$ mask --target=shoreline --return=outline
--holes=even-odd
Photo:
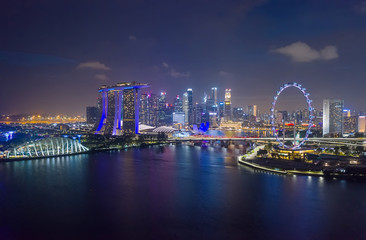
[[[75,153],[65,154],[58,155],[44,156],[28,157],[10,158],[6,158],[0,159],[0,163],[12,162],[19,161],[35,160],[48,158],[52,158],[61,157],[78,155],[85,154],[89,154],[93,153],[111,151],[122,150],[139,147],[140,148],[157,145],[165,145],[170,143],[154,143],[152,144],[145,144],[147,145],[121,147],[120,149],[119,147],[100,149],[91,149],[87,151]]]
[[[366,173],[342,173],[340,172],[323,170],[319,171],[312,171],[288,170],[284,169],[267,167],[259,164],[247,161],[242,159],[243,156],[238,156],[236,161],[240,164],[247,166],[251,168],[259,170],[263,170],[269,172],[285,175],[290,175],[311,176],[321,177],[338,178],[349,178],[366,179]]]

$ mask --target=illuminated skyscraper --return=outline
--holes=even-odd
[[[87,123],[90,124],[96,124],[98,120],[99,115],[99,111],[98,107],[94,106],[90,106],[92,107],[87,107],[86,109]]]
[[[108,91],[104,92],[107,97],[106,98],[106,104],[102,104],[106,106],[106,116],[104,128],[104,134],[107,135],[120,135],[121,133],[121,123],[122,117],[121,115],[122,111],[121,107],[122,103],[122,95],[123,89],[122,91],[118,91],[110,90],[112,91]]]
[[[217,97],[217,88],[215,87],[214,86],[211,90],[211,94],[210,98],[212,99],[213,103],[213,105],[217,105],[218,104]]]
[[[158,125],[161,126],[165,125],[165,121],[166,101],[166,94],[165,92],[161,92],[158,101]]]
[[[140,122],[143,124],[153,126],[157,126],[158,122],[158,97],[154,94],[141,94],[140,113]]]
[[[102,112],[102,107],[103,109],[102,103],[103,105],[102,100],[102,94],[98,93],[97,104],[98,111],[99,113],[99,117],[101,116]]]
[[[366,131],[366,117],[364,116],[358,116],[357,127],[357,132],[361,133],[365,133]]]
[[[119,135],[123,134],[130,135],[138,133],[139,116],[140,94],[140,88],[147,87],[147,84],[134,83],[120,83],[113,86],[108,87],[104,85],[98,90],[102,95],[102,115],[96,133],[100,133],[108,135]]]
[[[124,89],[123,92],[123,125],[122,127],[124,136],[125,135],[132,135],[139,132],[138,131],[139,111],[139,94],[136,88],[131,88],[133,89]]]
[[[243,117],[244,111],[243,113],[243,108],[239,107],[235,108],[233,108],[233,120],[236,121],[243,121]]]
[[[355,133],[357,130],[357,116],[348,116],[348,115],[343,117],[343,133],[347,134],[351,133]]]
[[[151,126],[157,127],[158,125],[158,98],[156,94],[149,94],[148,97],[148,120],[147,124]]]
[[[202,122],[202,117],[204,113],[204,110],[201,104],[197,103],[196,103],[194,108],[193,115],[193,124],[197,124],[198,125],[202,123],[203,121]]]
[[[174,101],[174,112],[183,112],[183,104],[182,100],[179,95],[176,95],[176,97]]]
[[[220,102],[218,106],[218,117],[219,121],[223,121],[222,120],[224,117],[224,108],[225,104],[224,102]]]
[[[189,107],[188,94],[187,92],[183,94],[183,110],[185,117],[185,125],[188,125],[189,123]]]
[[[231,98],[231,89],[227,89],[225,90],[225,94],[224,111],[224,120],[227,121],[233,120],[232,119],[232,115]]]
[[[343,109],[343,117],[351,117],[351,110],[349,109]]]
[[[185,125],[185,114],[182,112],[174,112],[173,115],[173,124],[179,124],[183,126]]]
[[[343,134],[343,114],[344,102],[343,100],[333,99],[327,99],[323,100],[323,136],[329,134],[335,135],[338,136],[342,136]]]
[[[140,114],[139,112],[140,118],[139,116],[140,123],[147,125],[148,123],[148,94],[144,93],[146,94],[141,94],[140,107]]]
[[[249,105],[247,108],[248,115],[251,116],[257,117],[257,105]]]
[[[194,120],[193,111],[193,91],[190,87],[189,89],[187,89],[188,105],[188,124],[191,125],[192,125]]]
[[[204,101],[204,106],[203,113],[204,111],[204,116],[203,120],[205,121],[209,121],[210,125],[210,126],[214,127],[217,126],[218,111],[217,94],[217,89],[218,88],[215,87],[211,88],[211,92],[209,96],[207,97],[205,94]]]

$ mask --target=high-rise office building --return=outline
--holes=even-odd
[[[202,117],[204,113],[204,109],[202,105],[198,103],[196,103],[194,109],[194,111],[193,116],[194,114],[193,124],[197,124],[198,125],[202,123],[204,119],[202,119]]]
[[[227,121],[233,120],[232,119],[232,115],[231,98],[231,89],[227,89],[225,90],[225,94],[224,111],[224,120]]]
[[[343,115],[344,119],[346,117],[351,117],[351,110],[349,109],[343,109]]]
[[[303,122],[303,112],[301,110],[297,110],[294,114],[293,119],[294,117],[294,121],[298,124]]]
[[[183,104],[182,100],[179,95],[176,95],[176,98],[174,100],[174,112],[183,112]]]
[[[343,117],[344,121],[343,122],[343,133],[347,134],[356,132],[357,130],[357,116],[353,116],[347,115]]]
[[[189,107],[188,98],[188,94],[187,92],[183,94],[183,99],[182,103],[183,102],[182,106],[185,118],[185,125],[188,125],[189,123]]]
[[[96,124],[98,120],[99,116],[99,111],[98,107],[94,106],[89,106],[91,107],[87,107],[86,109],[87,123],[90,124]]]
[[[149,94],[148,97],[148,120],[147,125],[153,126],[156,127],[158,126],[158,110],[159,100],[157,95],[155,94]]]
[[[323,136],[330,134],[336,136],[342,136],[343,134],[343,114],[344,102],[343,100],[333,99],[326,99],[324,100],[323,101]]]
[[[248,115],[251,116],[257,117],[258,112],[257,111],[257,105],[249,105],[247,108]]]
[[[187,89],[188,106],[188,124],[191,125],[192,125],[194,120],[193,111],[194,110],[193,103],[193,91],[190,87],[189,89]]]
[[[214,86],[211,90],[211,94],[210,96],[213,101],[213,105],[217,105],[218,104],[217,95],[217,88],[215,87]]]
[[[357,127],[357,132],[361,133],[365,133],[366,131],[366,117],[364,116],[358,116]]]
[[[218,117],[219,121],[223,121],[221,120],[224,119],[224,108],[225,104],[224,102],[220,102],[218,106]]]
[[[158,125],[161,126],[166,125],[165,121],[166,115],[166,107],[167,109],[166,102],[166,94],[165,92],[161,92],[159,97],[158,104]]]
[[[205,110],[205,111],[209,112],[213,112],[214,110],[214,98],[212,98],[212,95],[207,96],[206,94],[204,97],[204,99],[203,103]]]
[[[243,115],[244,113],[243,108],[239,107],[235,108],[233,108],[233,120],[236,121],[243,121]]]
[[[173,124],[179,124],[183,126],[185,125],[185,114],[182,112],[173,112]]]
[[[165,116],[164,125],[167,125],[168,126],[172,124],[173,116],[174,108],[173,104],[168,104],[167,102],[165,110]]]
[[[202,107],[203,113],[202,117],[203,115],[202,121],[206,121],[205,122],[209,121],[210,125],[210,126],[214,127],[217,126],[218,111],[217,94],[217,89],[218,88],[214,87],[211,89],[211,93],[207,96],[205,93],[205,95]]]

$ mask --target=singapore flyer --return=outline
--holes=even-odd
[[[302,85],[294,82],[295,83],[288,83],[281,86],[279,90],[274,97],[274,101],[272,102],[272,106],[270,116],[270,118],[273,134],[276,138],[276,141],[279,142],[279,146],[288,149],[294,150],[299,148],[307,141],[310,133],[311,135],[311,128],[313,125],[313,117],[314,119],[313,111],[314,109],[311,104],[312,102],[309,97],[310,94],[306,92],[306,88],[303,88]],[[303,94],[306,100],[307,106],[308,106],[309,116],[308,127],[305,136],[302,140],[302,141],[297,144],[296,145],[295,141],[293,146],[289,146],[282,142],[280,139],[276,130],[275,117],[275,108],[277,101],[278,98],[285,89],[293,87],[299,89]]]

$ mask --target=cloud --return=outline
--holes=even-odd
[[[168,75],[175,78],[185,77],[186,78],[190,77],[190,72],[185,73],[181,73],[176,71],[173,69],[172,69],[166,74]]]
[[[107,76],[104,74],[98,74],[94,76],[96,77],[95,78],[99,80],[105,81],[109,79],[108,76]]]
[[[89,62],[81,63],[76,67],[80,69],[83,68],[89,68],[103,70],[110,70],[111,68],[102,63],[101,63],[97,61],[91,61]]]
[[[297,62],[309,62],[317,60],[329,60],[338,58],[337,48],[334,46],[330,45],[326,46],[322,49],[318,50],[312,48],[304,42],[299,41],[289,45],[279,48],[272,50],[272,52],[279,53],[289,57],[294,61]]]
[[[330,46],[327,46],[320,50],[320,55],[323,60],[329,60],[338,58],[337,48],[334,46],[328,45]]]
[[[137,39],[135,36],[131,35],[129,36],[129,40],[134,41],[138,40]]]
[[[358,12],[362,13],[366,13],[366,1],[363,1],[361,2],[355,6],[355,10]]]
[[[180,77],[186,78],[190,77],[190,72],[182,73],[183,72],[178,72],[174,69],[170,67],[170,65],[165,62],[162,62],[162,66],[168,70],[169,70],[166,74],[166,75],[176,78],[182,78]]]
[[[221,76],[226,77],[231,75],[231,73],[223,71],[220,71],[219,74]]]
[[[75,64],[76,61],[72,59],[69,59],[52,55],[40,54],[28,53],[22,52],[18,52],[0,51],[0,62],[4,62],[12,64],[21,65],[35,66],[36,65],[44,65],[71,64]]]

